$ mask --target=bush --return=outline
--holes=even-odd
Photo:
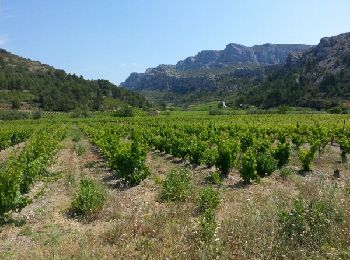
[[[217,171],[211,173],[206,177],[206,181],[209,183],[213,184],[220,185],[222,184],[222,180],[219,172]]]
[[[287,142],[283,143],[279,143],[275,151],[274,152],[274,158],[278,161],[277,164],[278,168],[281,168],[289,162],[291,151],[290,144]]]
[[[8,110],[10,111],[5,110],[4,111],[0,111],[0,120],[5,120],[3,121],[10,120],[16,120],[27,119],[29,118],[29,114],[25,112],[16,111]]]
[[[105,188],[101,185],[97,184],[94,181],[85,179],[80,181],[80,186],[79,190],[74,199],[71,206],[73,213],[79,215],[84,216],[97,213],[103,206],[106,196],[106,192]]]
[[[216,161],[217,161],[218,155],[218,151],[216,147],[210,147],[212,148],[207,148],[204,152],[203,156],[203,160],[206,166],[208,167],[212,167],[214,166]]]
[[[258,180],[257,169],[257,164],[256,157],[255,153],[251,150],[248,150],[243,156],[241,162],[241,166],[239,171],[242,178],[245,183],[250,183],[251,180]]]
[[[311,246],[318,247],[323,244],[332,242],[332,228],[343,221],[342,214],[334,208],[330,202],[322,201],[323,200],[317,201],[314,200],[308,203],[304,203],[301,199],[297,199],[294,203],[293,208],[289,212],[283,211],[280,215],[280,221],[282,225],[281,232],[281,236],[285,239],[287,243],[291,243],[296,246]]]
[[[202,212],[209,209],[214,209],[218,206],[220,201],[220,197],[219,192],[214,190],[210,187],[208,187],[203,189],[200,191],[199,202],[198,200],[199,210]]]
[[[191,190],[191,184],[189,174],[187,170],[180,168],[182,169],[177,169],[170,172],[167,176],[163,183],[161,194],[160,196],[163,201],[184,201],[189,197]]]
[[[216,229],[217,225],[216,221],[215,212],[213,209],[207,209],[201,216],[200,223],[201,231],[201,235],[202,239],[206,242],[208,242],[212,239],[215,234]]]
[[[32,118],[35,120],[37,120],[41,118],[42,116],[42,115],[41,111],[36,111],[32,114]]]
[[[316,152],[319,146],[319,145],[318,141],[317,143],[310,145],[312,146],[308,149],[302,148],[299,150],[298,156],[302,164],[302,171],[306,172],[311,170],[311,164],[314,159]]]
[[[270,175],[276,170],[276,162],[274,159],[271,155],[266,153],[261,153],[263,154],[258,154],[257,159],[257,171],[258,175],[262,177]]]
[[[218,149],[218,155],[216,163],[216,168],[217,166],[223,175],[228,175],[234,165],[234,159],[235,159],[234,155],[236,151],[237,147],[236,145],[231,143],[227,140],[224,140],[219,144]]]
[[[126,183],[133,186],[137,185],[149,175],[149,171],[145,164],[146,158],[146,149],[138,140],[134,140],[131,144],[129,143],[119,143],[118,148],[112,155],[111,161],[112,167],[116,172],[116,176],[123,179]]]
[[[126,106],[122,108],[117,111],[112,115],[115,117],[132,117],[134,116],[134,112],[132,108],[128,106]]]
[[[346,163],[347,161],[347,154],[349,154],[350,152],[350,142],[348,138],[347,137],[343,137],[339,139],[338,142],[340,146],[341,154],[342,163]]]
[[[208,113],[210,115],[223,115],[224,113],[223,109],[218,108],[214,109],[211,108]]]
[[[199,140],[196,140],[192,142],[189,148],[189,157],[190,163],[194,164],[195,165],[200,165],[200,164],[203,159],[204,152],[208,144],[204,142]]]

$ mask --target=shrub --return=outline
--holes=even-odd
[[[280,215],[280,221],[282,225],[281,232],[281,236],[289,243],[299,246],[313,246],[317,247],[325,243],[329,243],[331,239],[332,228],[343,221],[342,214],[334,208],[330,202],[319,200],[318,201],[314,200],[308,203],[303,202],[301,199],[296,199],[294,203],[293,207],[289,212],[283,211]]]
[[[106,192],[105,188],[101,185],[94,182],[95,181],[89,180],[84,179],[80,181],[80,186],[79,190],[74,199],[71,206],[73,213],[84,216],[96,213],[102,208],[106,197]]]
[[[338,140],[340,146],[341,154],[342,163],[346,163],[347,161],[347,154],[349,154],[350,152],[350,142],[348,138],[347,137],[343,137]]]
[[[289,162],[291,151],[290,144],[287,142],[283,143],[279,143],[275,151],[274,152],[274,158],[278,161],[277,164],[278,168],[281,168]]]
[[[249,183],[252,180],[258,180],[257,169],[257,164],[256,157],[255,153],[251,150],[248,150],[243,156],[241,162],[241,166],[239,171],[242,178],[245,183]]]
[[[218,206],[220,201],[220,197],[219,192],[214,190],[210,187],[206,187],[200,191],[199,199],[198,203],[200,211],[204,212],[205,210],[210,209],[214,209]]]
[[[204,211],[204,212],[201,216],[200,223],[201,231],[201,235],[202,239],[206,242],[208,242],[212,239],[215,234],[216,229],[217,225],[216,221],[215,212],[213,209],[208,209]]]
[[[0,111],[0,120],[15,120],[28,119],[29,117],[29,113],[17,111],[11,110],[8,111],[6,110],[2,111]]]
[[[211,108],[208,113],[210,115],[223,115],[224,113],[223,109],[217,108],[215,109]]]
[[[189,157],[190,163],[194,164],[195,165],[199,165],[203,159],[204,152],[207,146],[208,146],[205,142],[198,140],[196,140],[192,142],[189,148]]]
[[[203,156],[203,160],[207,167],[213,167],[214,166],[216,161],[217,161],[218,155],[218,151],[216,147],[210,147],[212,148],[207,148],[204,152]]]
[[[117,111],[112,115],[115,117],[132,117],[134,116],[134,112],[132,108],[133,107],[126,106],[124,107],[123,107]]]
[[[127,183],[133,186],[137,185],[149,175],[149,171],[145,164],[146,156],[146,149],[138,140],[134,140],[131,144],[129,143],[118,143],[118,149],[113,153],[111,162],[112,164],[112,168],[116,170],[116,176],[123,179]]]
[[[189,174],[187,170],[182,168],[171,171],[170,173],[169,173],[163,183],[161,194],[160,196],[163,201],[184,201],[189,197],[191,190],[191,184]]]
[[[35,120],[37,120],[41,118],[42,116],[42,115],[41,111],[36,111],[32,114],[32,118]]]
[[[236,145],[231,143],[230,144],[228,140],[224,140],[219,144],[218,149],[218,155],[216,163],[216,168],[217,166],[223,175],[228,175],[234,165],[234,159],[235,159],[234,155],[236,151],[237,147]]]
[[[222,184],[222,180],[219,172],[217,171],[211,173],[206,177],[206,181],[209,183],[213,184],[220,185]]]
[[[298,156],[302,164],[302,169],[305,173],[306,172],[311,170],[311,164],[314,159],[315,155],[319,145],[318,141],[317,143],[312,144],[311,147],[309,149],[301,148],[299,151]]]
[[[72,136],[72,141],[75,142],[79,142],[82,136],[82,133],[77,129],[73,131]]]
[[[257,154],[257,171],[258,175],[262,177],[266,176],[271,175],[276,168],[276,162],[274,159],[270,154],[267,153]]]

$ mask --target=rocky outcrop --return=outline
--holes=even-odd
[[[311,74],[315,75],[320,76],[326,72],[334,74],[338,73],[342,70],[350,67],[350,33],[345,33],[337,36],[329,37],[322,38],[317,46],[315,46],[304,52],[297,54],[290,54],[285,65],[289,68],[296,67],[301,69],[307,74]]]
[[[248,47],[238,44],[233,43],[227,45],[225,49],[220,51],[214,51],[208,50],[199,52],[196,56],[190,57],[178,62],[176,65],[159,65],[158,67],[148,69],[143,73],[133,73],[121,84],[126,88],[139,91],[150,90],[168,91],[178,93],[186,93],[190,91],[214,90],[220,85],[217,81],[227,76],[240,77],[261,76],[261,66],[280,64],[285,62],[289,53],[296,53],[311,47],[307,45],[291,44],[272,44],[256,45],[252,47]],[[233,86],[236,88],[237,84]]]
[[[221,51],[203,51],[194,56],[178,62],[176,65],[176,69],[182,71],[198,69],[219,68],[235,65],[245,65],[249,64],[260,65],[272,65],[284,63],[289,53],[294,53],[306,50],[311,46],[306,45],[290,44],[272,44],[256,45],[252,47],[248,47],[238,44],[233,43],[227,45],[225,49]]]

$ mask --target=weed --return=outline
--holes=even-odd
[[[79,190],[74,199],[71,206],[72,212],[78,215],[83,215],[81,216],[90,215],[96,213],[101,209],[104,203],[106,196],[106,192],[105,188],[101,185],[94,182],[95,181],[89,180],[84,179],[80,181],[80,186]]]
[[[198,205],[201,212],[203,212],[206,210],[210,209],[214,209],[218,206],[220,201],[220,197],[219,192],[214,190],[210,187],[206,187],[200,191],[200,197],[199,195]]]
[[[304,246],[317,247],[323,244],[332,242],[332,228],[342,222],[342,214],[334,208],[330,202],[319,200],[314,200],[306,204],[302,199],[297,199],[294,203],[292,210],[288,212],[283,211],[280,216],[280,220],[282,224],[281,233],[287,243],[291,243],[294,246]]]
[[[220,174],[220,172],[216,171],[211,173],[206,177],[207,184],[208,183],[213,184],[220,185],[222,184],[222,180]]]
[[[160,196],[162,201],[184,201],[189,197],[191,188],[191,184],[189,175],[188,170],[181,168],[177,169],[170,172],[164,181],[162,186],[162,190]]]

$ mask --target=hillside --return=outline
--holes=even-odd
[[[284,63],[287,58],[289,53],[296,53],[312,47],[307,45],[291,44],[272,44],[256,45],[252,47],[248,47],[234,43],[227,45],[225,49],[220,51],[201,51],[196,56],[187,58],[183,61],[179,61],[176,65],[161,65],[155,68],[148,69],[143,73],[132,73],[122,85],[128,89],[135,90],[143,94],[152,101],[180,102],[178,103],[209,100],[213,98],[218,98],[246,86],[254,85],[264,80],[266,72],[266,66]]]
[[[349,106],[350,94],[350,33],[345,33],[337,36],[322,38],[317,46],[298,54],[290,54],[285,64],[271,71],[266,82],[258,85],[243,92],[239,93],[239,98],[235,100],[237,104],[242,103],[255,105],[265,107],[271,107],[283,104],[298,106],[314,107],[318,109],[341,105],[345,106]]]
[[[42,64],[39,62],[23,58],[8,52],[0,48],[0,109],[12,107],[26,109],[40,108],[44,110],[53,111],[69,111],[78,108],[82,108],[92,110],[108,109],[115,106],[130,105],[137,107],[143,107],[148,106],[147,101],[140,95],[124,88],[118,87],[106,80],[85,80],[82,76],[78,76],[66,73],[65,71],[56,69],[51,66]]]

